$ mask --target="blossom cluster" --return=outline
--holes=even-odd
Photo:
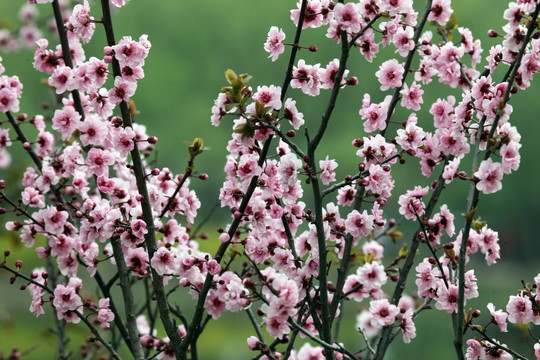
[[[491,266],[502,256],[498,233],[477,218],[473,197],[462,230],[448,204],[437,204],[441,190],[456,181],[468,181],[475,196],[501,191],[503,177],[520,168],[520,133],[509,120],[514,110],[508,102],[517,91],[527,89],[540,66],[540,38],[531,35],[536,26],[540,3],[533,0],[518,0],[505,10],[502,42],[484,53],[480,41],[452,18],[451,0],[430,0],[423,15],[416,11],[411,0],[364,0],[339,4],[328,0],[301,0],[289,15],[298,31],[320,28],[341,47],[342,54],[323,67],[309,58],[295,59],[299,44],[285,44],[286,32],[273,25],[263,47],[275,62],[290,45],[293,50],[285,84],[250,86],[251,76],[228,70],[225,75],[228,85],[219,93],[210,112],[213,126],[229,123],[232,129],[224,165],[225,178],[219,192],[220,206],[230,211],[231,223],[217,229],[215,256],[200,250],[192,227],[202,204],[191,186],[192,180],[208,177],[195,171],[195,158],[205,150],[200,138],[188,145],[189,159],[185,174],[175,174],[168,168],[151,168],[148,159],[158,139],[135,121],[132,98],[145,75],[143,68],[152,46],[146,35],[109,42],[97,56],[87,55],[84,45],[92,41],[98,22],[95,7],[86,0],[71,8],[63,1],[64,24],[56,24],[62,43],[52,47],[35,26],[38,4],[53,2],[36,0],[24,5],[19,17],[29,30],[20,37],[35,44],[33,68],[47,75],[47,84],[61,100],[52,114],[17,115],[23,87],[17,76],[7,76],[0,57],[0,108],[17,134],[16,140],[6,128],[0,128],[0,167],[11,164],[7,147],[19,142],[35,163],[24,170],[19,205],[7,197],[5,180],[0,182],[0,198],[25,219],[6,222],[6,230],[18,233],[21,241],[55,269],[53,274],[37,267],[28,278],[1,261],[0,267],[26,280],[32,297],[30,311],[39,317],[48,296],[58,319],[73,323],[83,322],[97,333],[87,316],[105,332],[116,325],[135,358],[140,358],[143,350],[164,359],[185,358],[209,320],[218,320],[224,312],[246,311],[257,334],[246,339],[249,350],[260,352],[260,359],[338,359],[355,357],[331,332],[349,302],[358,303],[357,329],[376,358],[383,358],[387,346],[399,333],[406,344],[416,337],[415,317],[432,303],[453,318],[457,342],[462,341],[464,330],[478,331],[473,314],[463,319],[466,301],[481,295],[469,258],[480,251]],[[359,130],[348,139],[358,164],[343,180],[337,177],[338,160],[315,152],[328,126],[339,90],[359,84],[347,61],[357,47],[361,58],[372,63],[385,46],[391,48],[396,57],[383,61],[375,75],[383,95],[363,93],[357,106]],[[508,323],[539,323],[540,275],[516,295],[510,297],[505,312],[489,304],[491,323],[505,333]],[[300,100],[285,95],[289,87],[313,98],[327,90],[332,94],[318,128],[309,132],[305,151],[294,140],[297,131],[308,128]],[[130,287],[140,283],[151,290],[143,315],[121,319],[109,290],[118,280],[126,309],[135,312]],[[508,350],[480,330],[482,337],[467,339],[466,359],[487,359],[508,356]],[[412,160],[419,163],[423,183],[407,184],[408,190],[393,199],[397,179],[395,168]],[[390,217],[392,206],[404,221],[416,222],[417,230],[397,254],[388,255],[388,240],[399,241],[398,221]],[[169,296],[179,287],[185,288],[197,304],[191,324]],[[424,103],[423,94],[434,80],[461,92],[461,98],[444,95],[431,104]],[[84,270],[96,281],[103,296],[87,297],[81,274]],[[403,292],[409,271],[416,261],[416,287]],[[20,129],[30,125],[38,133],[34,141],[25,140]],[[160,312],[167,337],[155,332],[156,311]],[[102,271],[116,269],[119,275],[104,285]],[[431,255],[415,261],[418,246],[424,246]],[[297,335],[317,343],[293,347]],[[399,129],[394,127],[397,105],[403,107]],[[467,172],[461,162],[467,157],[473,159],[473,168]],[[17,43],[14,37],[4,43],[13,51]],[[423,30],[429,20],[437,31]],[[126,1],[118,0],[111,3],[120,8]],[[540,345],[535,344],[535,352],[540,359]]]

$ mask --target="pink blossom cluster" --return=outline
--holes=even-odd
[[[342,56],[323,66],[311,57],[292,59],[285,85],[250,85],[251,76],[226,71],[227,83],[214,102],[210,121],[215,127],[227,122],[232,130],[224,166],[225,179],[219,191],[219,203],[231,213],[230,223],[216,230],[217,255],[200,250],[193,227],[202,204],[192,187],[195,157],[204,150],[200,138],[188,144],[189,160],[185,174],[175,174],[168,168],[151,168],[148,159],[158,139],[148,135],[145,126],[131,122],[137,114],[127,106],[134,98],[151,45],[145,34],[135,40],[129,36],[105,47],[100,55],[87,55],[84,45],[92,40],[97,25],[87,0],[72,7],[63,7],[67,42],[50,49],[48,40],[37,36],[33,67],[48,76],[47,83],[61,100],[52,114],[12,115],[18,111],[23,86],[16,76],[6,76],[0,59],[0,107],[16,130],[25,122],[37,133],[35,140],[13,139],[6,128],[0,128],[0,166],[10,163],[6,148],[20,141],[35,163],[24,170],[19,204],[13,207],[25,219],[5,222],[7,231],[18,232],[21,241],[56,269],[54,275],[36,268],[27,282],[32,297],[30,311],[37,316],[43,314],[47,291],[58,319],[77,324],[89,317],[105,331],[118,323],[132,352],[139,346],[163,359],[173,359],[192,346],[210,319],[218,320],[224,312],[247,312],[258,335],[247,338],[247,347],[264,359],[338,359],[355,357],[329,334],[350,301],[359,306],[356,327],[370,350],[373,337],[380,336],[379,346],[400,334],[406,344],[416,337],[415,317],[430,304],[453,317],[456,335],[475,330],[473,313],[463,321],[465,301],[480,296],[477,278],[469,257],[482,252],[488,266],[500,259],[499,235],[476,217],[476,203],[465,216],[466,225],[459,231],[456,217],[447,204],[436,204],[443,187],[452,187],[454,180],[469,182],[472,194],[492,194],[502,189],[502,177],[519,169],[521,136],[509,120],[514,110],[508,102],[513,94],[530,86],[534,74],[540,69],[540,38],[530,35],[530,16],[540,11],[539,1],[523,0],[508,4],[501,44],[492,46],[483,59],[481,43],[466,27],[447,26],[453,13],[450,0],[433,0],[422,18],[409,0],[364,0],[339,4],[328,0],[299,0],[289,17],[300,30],[322,28],[329,39],[341,44]],[[339,90],[359,83],[345,62],[355,48],[366,61],[372,62],[383,47],[390,47],[396,56],[381,63],[375,75],[383,94],[363,94],[358,113],[363,124],[348,140],[358,163],[343,180],[336,171],[340,163],[330,155],[315,153],[327,127]],[[540,274],[532,284],[509,298],[505,312],[489,304],[490,323],[507,332],[507,323],[540,324]],[[142,284],[148,293],[144,313],[125,328],[100,272],[116,268],[127,305],[126,287]],[[306,131],[307,150],[293,140],[297,130],[304,130],[308,121],[300,110],[303,103],[285,95],[288,87],[313,98],[328,90],[332,94],[317,130]],[[482,332],[483,338],[467,339],[466,359],[506,358],[510,355]],[[397,168],[413,159],[420,164],[421,180],[394,197]],[[300,44],[284,44],[285,31],[272,25],[264,47],[274,63],[289,45],[296,51]],[[176,288],[184,288],[197,304],[192,324],[172,301]],[[398,231],[400,221],[412,221],[417,227],[409,249],[404,241],[396,257],[387,248],[403,235]],[[460,98],[449,94],[429,103],[422,97],[434,79],[462,94]],[[93,298],[85,296],[93,286],[82,282],[82,268],[98,283],[103,294]],[[20,18],[29,24],[37,17],[36,0],[24,6]],[[298,336],[319,344],[278,348]],[[410,267],[416,270],[415,288],[403,292]],[[154,329],[158,308],[168,337],[160,336]],[[461,162],[467,157],[473,158],[473,168],[467,172]],[[431,254],[414,263],[418,247]],[[427,20],[434,22],[437,32],[423,30]],[[8,202],[3,179],[0,185],[1,200]],[[495,80],[509,66],[514,75]],[[111,3],[121,8],[126,1],[117,0]],[[388,288],[397,281],[394,296]],[[535,353],[540,359],[540,346],[535,346]],[[391,214],[400,214],[399,223]],[[5,259],[0,266],[8,270]]]

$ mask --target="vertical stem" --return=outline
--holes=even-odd
[[[150,260],[157,250],[157,244],[155,236],[154,218],[150,204],[145,175],[144,168],[139,150],[136,141],[131,155],[136,182],[139,194],[142,196],[141,204],[143,215],[143,219],[146,224],[148,232],[145,236],[145,244],[147,248]],[[181,338],[177,326],[170,313],[166,296],[162,277],[151,267],[152,277],[152,283],[156,297],[161,320],[172,345],[175,354],[179,359]],[[108,46],[112,46],[116,45],[110,10],[109,0],[101,0],[103,15],[103,23],[106,34]],[[132,127],[133,125],[129,109],[127,103],[122,100],[120,107],[124,127]],[[143,354],[142,347],[139,341],[132,341],[132,345],[138,358],[142,358]],[[131,333],[136,330],[136,322],[129,323],[130,319],[126,319],[128,330],[132,339],[138,339],[138,333],[135,337]],[[112,65],[113,69],[113,76],[121,76],[121,72],[119,64],[115,57],[113,59]],[[125,310],[135,312],[134,308]],[[123,256],[120,246],[119,255]],[[131,288],[127,289],[131,293]]]
[[[458,304],[454,346],[457,354],[458,358],[463,359],[464,310],[465,297],[464,299],[465,268],[465,264],[467,243],[471,229],[472,223],[479,199],[479,191],[476,187],[476,183],[474,180],[470,185],[469,194],[467,198],[467,205],[466,222],[463,230],[462,241],[458,261]],[[513,64],[513,68],[509,78],[503,101],[505,107],[510,97],[510,92],[521,63],[525,50],[531,39],[533,32],[537,26],[536,24],[540,10],[540,3],[538,3],[533,14],[527,32],[525,39]],[[472,170],[473,174],[477,169],[478,163],[480,138],[485,120],[485,116],[479,124]],[[492,138],[498,125],[500,115],[498,114],[494,120],[489,133],[488,140]],[[484,155],[484,160],[486,160],[492,155],[492,150],[488,147]]]
[[[62,50],[62,54],[64,62],[68,67],[73,68],[73,64],[66,31],[61,12],[58,0],[53,0],[52,4],[54,15]],[[81,117],[81,121],[83,121],[85,116],[80,96],[78,90],[73,90],[71,93],[73,98],[75,110],[79,113]]]
[[[413,236],[405,261],[401,270],[399,276],[391,301],[392,304],[397,305],[405,288],[407,279],[410,271],[414,263],[414,260],[420,243],[419,236]],[[445,167],[451,159],[450,157],[446,159],[442,170],[437,181],[437,184],[425,209],[424,215],[425,219],[430,217],[438,201],[445,184],[445,180],[442,176]],[[392,327],[384,326],[378,342],[376,352],[373,359],[378,360],[384,359],[387,350],[392,340]],[[423,224],[419,224],[415,234],[422,231]]]

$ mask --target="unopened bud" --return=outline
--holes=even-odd
[[[6,187],[6,183],[5,180],[1,179],[0,182],[0,189],[4,189]]]
[[[23,264],[21,260],[17,260],[15,263],[15,267],[19,270],[22,266]]]
[[[16,278],[17,277],[14,276],[10,277],[10,281],[9,279],[10,284],[14,284],[14,283],[16,279]]]
[[[18,115],[17,118],[18,121],[23,122],[27,119],[27,114],[23,113],[22,113]]]
[[[477,310],[473,311],[472,316],[475,318],[477,318],[481,316],[481,311],[479,309],[475,309]]]
[[[318,51],[318,47],[314,45],[312,45],[309,47],[309,51],[313,52],[317,52]]]
[[[489,30],[488,30],[487,34],[488,36],[493,38],[499,36],[499,35],[495,30],[491,29]]]
[[[8,257],[10,254],[10,250],[5,250],[4,253],[4,257]]]
[[[31,147],[31,146],[29,142],[25,142],[23,143],[23,147],[25,150],[29,150]]]
[[[346,80],[346,84],[349,86],[354,86],[358,85],[358,78],[354,76],[352,76]]]
[[[286,136],[289,137],[294,137],[296,134],[294,130],[290,130],[286,132]]]
[[[204,173],[205,174],[200,174],[198,177],[199,179],[204,181],[208,180],[209,177],[208,174]]]
[[[362,139],[361,139],[358,138],[353,140],[352,145],[358,148],[359,148],[363,146],[364,142]]]
[[[147,141],[148,141],[148,143],[152,144],[156,144],[158,142],[158,138],[155,136],[150,136]]]

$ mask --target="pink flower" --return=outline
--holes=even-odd
[[[365,93],[362,103],[362,107],[359,111],[360,116],[361,114],[362,119],[366,120],[363,125],[364,127],[364,131],[368,133],[372,132],[376,130],[384,130],[387,125],[386,123],[388,107],[391,100],[391,96],[387,96],[382,103],[378,104],[374,103],[371,103],[370,95]]]
[[[108,95],[110,102],[116,105],[120,104],[122,101],[129,102],[130,97],[134,95],[137,87],[137,84],[134,82],[128,81],[119,76],[117,76],[114,83],[115,87],[109,90]]]
[[[71,91],[75,89],[75,81],[72,69],[70,67],[63,65],[65,66],[58,66],[54,71],[51,76],[48,80],[49,85],[55,88],[57,94],[61,94],[67,91]]]
[[[319,68],[320,64],[312,65],[306,65],[304,60],[300,59],[297,66],[293,66],[293,79],[291,82],[291,88],[299,88],[306,94],[310,96],[315,96],[319,95],[320,91],[320,85]]]
[[[352,186],[348,185],[339,189],[338,192],[337,201],[339,205],[348,206],[352,205],[353,202],[356,194],[356,190]]]
[[[415,45],[413,39],[414,35],[414,31],[412,27],[408,26],[404,29],[403,27],[399,27],[396,32],[393,36],[392,40],[397,49],[396,51],[402,56],[407,56],[408,52],[414,49]]]
[[[387,277],[386,272],[384,266],[374,260],[373,262],[365,264],[357,269],[357,273],[359,281],[363,285],[365,290],[369,290],[380,289],[387,281]]]
[[[288,120],[296,131],[297,130],[304,124],[304,121],[303,114],[298,111],[296,107],[296,101],[291,99],[292,98],[287,98],[285,102],[284,109],[284,118]]]
[[[499,191],[502,187],[501,180],[503,176],[503,172],[501,163],[493,162],[490,157],[489,159],[482,161],[478,170],[474,174],[475,177],[479,179],[478,183],[476,184],[476,188],[481,191],[485,194],[493,193]]]
[[[89,167],[90,172],[99,176],[104,175],[108,175],[109,167],[115,163],[115,159],[111,152],[107,150],[102,150],[97,148],[93,148],[88,152],[88,156],[86,160],[86,163]]]
[[[113,144],[115,145],[115,149],[119,152],[122,157],[126,156],[130,152],[134,149],[134,141],[136,134],[130,126],[125,128],[121,128],[116,131],[113,138]]]
[[[93,115],[90,115],[86,117],[84,121],[80,123],[79,128],[82,134],[80,138],[84,146],[91,145],[103,145],[104,141],[107,136],[109,132],[106,123],[97,116]]]
[[[415,325],[413,321],[413,316],[414,312],[413,309],[408,309],[402,316],[401,320],[400,327],[403,333],[403,339],[404,343],[410,343],[411,339],[415,338],[416,336],[416,329]]]
[[[353,210],[347,217],[345,221],[345,225],[347,230],[354,238],[365,237],[373,230],[373,215],[369,215],[365,209],[361,214],[357,210]]]
[[[458,287],[454,284],[451,283],[447,289],[445,285],[441,283],[437,290],[436,308],[440,310],[444,310],[450,313],[457,311],[458,303]]]
[[[305,17],[303,22],[302,29],[306,29],[308,27],[315,28],[319,27],[323,24],[325,19],[322,14],[323,7],[320,0],[311,0],[307,2]],[[291,10],[291,19],[297,27],[300,15],[300,10],[302,5],[302,1],[297,1],[297,9]]]
[[[337,21],[339,27],[349,33],[357,33],[361,30],[362,26],[361,18],[360,13],[360,8],[358,4],[350,3],[345,4],[341,3],[337,3],[334,8],[334,16],[333,20]]]
[[[269,31],[267,40],[264,45],[265,50],[270,53],[269,57],[272,61],[276,61],[280,54],[284,53],[284,46],[283,41],[286,37],[284,32],[276,26],[272,26]]]
[[[392,325],[395,321],[396,317],[399,313],[397,306],[389,303],[388,299],[381,299],[377,300],[371,300],[369,310],[372,315],[374,320],[378,322],[382,326],[388,326]]]
[[[340,64],[339,59],[335,59],[329,63],[324,69],[320,69],[320,76],[322,83],[321,89],[332,89],[336,80],[335,78],[339,69]],[[340,78],[340,86],[343,86],[347,83],[343,79],[348,76],[349,70],[345,70],[341,80]]]
[[[262,86],[257,87],[257,92],[253,95],[253,99],[258,101],[263,104],[276,110],[281,109],[282,104],[280,99],[281,93],[281,87],[279,86],[270,85],[270,86]]]
[[[487,357],[486,356],[484,348],[480,342],[474,339],[470,339],[465,343],[467,344],[466,357],[467,360],[483,360]]]
[[[490,312],[491,316],[491,322],[497,326],[498,327],[499,327],[501,332],[507,332],[507,325],[506,321],[508,314],[501,310],[495,310],[493,303],[489,303],[487,306]]]
[[[89,5],[87,0],[85,0],[83,5],[77,4],[73,9],[72,15],[70,16],[68,21],[67,28],[70,30],[81,39],[82,39],[83,43],[88,43],[93,35],[95,30],[95,23],[93,22],[94,18],[90,16],[90,10]]]
[[[451,0],[434,0],[432,3],[432,7],[427,19],[429,21],[437,21],[440,25],[445,26],[450,17],[453,12],[451,8],[450,9]]]
[[[425,204],[420,199],[428,193],[428,187],[423,187],[417,186],[412,190],[408,190],[406,194],[400,196],[398,202],[400,206],[399,213],[403,215],[407,219],[416,219],[416,215],[420,217],[424,214],[424,210]]]
[[[19,100],[16,91],[13,90],[6,87],[0,89],[0,112],[4,112],[4,113],[9,111],[14,112],[19,112]]]
[[[416,111],[420,110],[421,106],[423,102],[422,95],[425,92],[420,88],[422,87],[414,82],[412,83],[410,89],[406,83],[404,84],[402,89],[400,92],[402,95],[401,105],[407,109]]]
[[[62,132],[62,140],[66,141],[77,128],[78,128],[81,116],[72,106],[66,106],[60,110],[56,110],[52,119],[52,129]]]
[[[508,312],[508,321],[512,323],[521,323],[526,324],[532,321],[533,317],[533,313],[531,301],[527,298],[520,296],[510,296],[509,301],[506,307],[506,311]]]
[[[78,308],[82,307],[82,302],[81,298],[77,294],[75,288],[71,286],[58,285],[55,289],[54,294],[53,306],[55,307],[59,314],[64,312],[77,310]]]
[[[115,316],[113,312],[109,309],[108,310],[110,300],[109,298],[99,299],[99,307],[97,316],[97,320],[100,324],[101,322],[101,327],[102,329],[106,329],[110,328],[110,322],[114,321]]]
[[[177,267],[177,260],[173,254],[173,253],[168,250],[164,247],[160,247],[154,254],[151,260],[151,265],[158,274],[162,276],[164,275],[173,273]]]
[[[336,161],[332,159],[330,160],[328,159],[328,155],[327,155],[325,160],[320,160],[319,163],[322,172],[320,176],[321,180],[321,182],[325,185],[327,185],[334,181],[335,181],[335,175],[336,177],[335,170],[338,165]]]
[[[398,87],[402,85],[402,78],[404,73],[404,69],[402,65],[395,59],[384,61],[381,65],[376,73],[378,80],[381,85],[380,90],[384,91],[390,88],[394,88]]]
[[[128,66],[132,68],[140,67],[144,65],[144,60],[148,54],[149,42],[147,46],[146,44],[147,40],[145,35],[142,35],[139,42],[134,41],[128,36],[123,37],[118,43],[117,45],[113,46],[115,58],[119,61],[121,67]]]
[[[416,150],[422,145],[425,134],[424,130],[415,123],[413,122],[409,122],[404,129],[398,129],[397,132],[396,143],[401,146],[405,150]]]

